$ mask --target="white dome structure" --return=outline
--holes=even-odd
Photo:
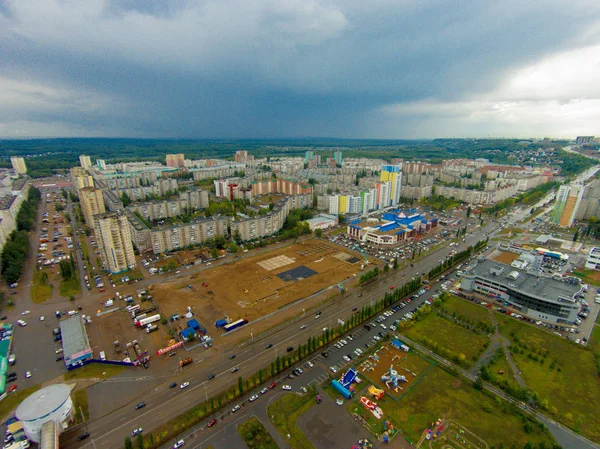
[[[32,442],[40,443],[42,425],[50,421],[55,422],[58,431],[61,432],[68,427],[68,423],[71,418],[73,407],[73,403],[70,396],[71,388],[65,384],[56,384],[40,389],[29,396],[17,407],[16,416],[22,423],[27,436]]]

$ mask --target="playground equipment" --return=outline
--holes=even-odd
[[[343,376],[341,380],[340,379],[340,384],[344,386],[345,388],[349,389],[352,383],[356,382],[358,383],[359,382],[357,378],[358,374],[358,372],[352,368],[350,368]]]
[[[371,385],[368,387],[368,391],[372,396],[378,400],[382,398],[385,394],[385,391],[377,388],[373,385]]]
[[[392,384],[395,391],[398,392],[399,388],[399,382],[407,382],[406,377],[402,375],[399,375],[397,371],[393,369],[393,365],[391,365],[389,371],[381,377],[381,381],[385,383],[388,388],[390,388],[390,384]]]
[[[361,405],[371,412],[377,419],[381,419],[383,415],[383,411],[377,405],[377,404],[371,401],[367,398],[363,396],[360,399],[360,401]]]

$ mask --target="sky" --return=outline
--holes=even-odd
[[[251,138],[318,137],[402,139],[448,137],[573,137],[577,135],[600,135],[600,3],[596,0],[394,0],[168,0],[0,0],[0,136],[6,138],[44,137]]]

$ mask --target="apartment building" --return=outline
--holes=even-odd
[[[380,202],[385,207],[398,205],[400,201],[402,178],[402,165],[382,165],[380,179],[384,183],[389,182],[390,187],[389,197],[380,197]]]
[[[70,169],[70,177],[73,185],[76,191],[88,187],[93,187],[95,186],[93,177],[84,169],[80,167],[74,167]]]
[[[276,179],[263,180],[251,183],[252,192],[253,196],[273,194],[276,193],[288,195],[297,195],[312,194],[312,188],[308,183],[299,181],[278,178]]]
[[[19,174],[26,174],[27,170],[24,158],[20,157],[13,156],[10,158],[13,169]]]
[[[184,154],[167,154],[166,157],[166,163],[167,167],[183,168],[185,165],[185,159]]]
[[[126,215],[120,212],[106,212],[92,216],[93,220],[96,238],[101,255],[103,268],[114,274],[123,272],[136,266],[136,264],[129,223]]]
[[[588,258],[585,265],[585,268],[589,269],[600,270],[600,248],[598,247],[593,247],[590,251]]]
[[[102,190],[91,187],[86,187],[78,191],[81,209],[85,220],[88,226],[92,226],[94,222],[93,217],[94,215],[104,213],[106,210]]]
[[[135,203],[127,208],[133,212],[137,212],[143,217],[148,220],[153,220],[172,217],[176,217],[184,214],[187,209],[202,209],[208,207],[209,201],[209,196],[207,191],[201,190],[194,190],[180,193],[177,199],[169,200],[160,200]]]
[[[226,236],[228,220],[226,217],[215,217],[197,220],[185,224],[169,226],[163,226],[155,229],[151,229],[150,235],[151,241],[151,246],[154,253],[158,254],[190,246],[197,245],[211,238],[219,236]]]
[[[569,227],[573,224],[585,190],[583,185],[575,184],[561,185],[556,196],[556,200],[551,219],[552,222],[562,227]]]
[[[90,169],[92,165],[90,156],[84,155],[80,155],[79,158],[80,164],[83,169],[86,170]]]

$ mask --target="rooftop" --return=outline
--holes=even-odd
[[[10,208],[16,199],[18,197],[11,195],[6,195],[8,196],[4,196],[0,197],[0,210],[6,210],[10,209]]]
[[[31,421],[42,418],[59,409],[70,396],[71,388],[65,384],[54,384],[43,388],[33,393],[24,400],[17,408],[16,413],[19,420],[24,421]]]
[[[549,302],[559,303],[566,301],[575,302],[575,295],[581,291],[581,286],[579,282],[571,283],[550,278],[538,276],[508,265],[503,264],[492,260],[486,260],[477,264],[473,269],[471,273],[484,279],[492,281],[506,287],[521,291],[533,297]]]
[[[62,343],[65,360],[66,360],[77,354],[89,349],[90,348],[88,338],[81,315],[77,314],[60,321],[60,326],[62,337]]]

